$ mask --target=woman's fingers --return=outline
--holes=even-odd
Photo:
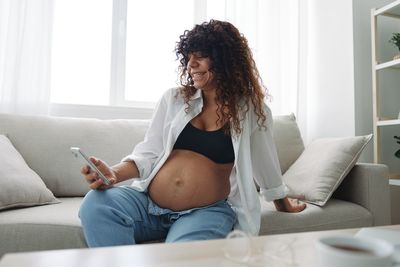
[[[292,212],[299,212],[303,211],[306,207],[306,204],[298,199],[289,199],[289,200],[291,204]]]
[[[84,175],[86,175],[90,173],[90,167],[87,165],[85,165],[81,167],[80,172]]]
[[[90,157],[89,159],[99,170],[101,172],[110,180],[110,185],[106,185],[100,178],[99,180],[98,174],[89,167],[91,166],[85,165],[80,168],[81,175],[82,173],[86,181],[91,189],[106,189],[111,187],[116,183],[116,179],[113,176],[108,165],[101,160],[94,157]]]
[[[100,179],[98,179],[96,180],[89,185],[90,188],[94,190],[99,188],[99,187],[103,185],[103,181]]]

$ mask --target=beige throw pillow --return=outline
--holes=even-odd
[[[4,135],[0,135],[0,210],[17,207],[23,207],[55,203],[59,203],[52,193],[45,185],[39,176],[31,169],[28,166],[18,151],[13,146],[9,139]]]
[[[372,137],[373,135],[361,136],[342,138],[335,138],[317,139],[307,146],[304,151],[282,177],[289,189],[288,196],[298,198],[317,205],[322,206],[325,204],[342,181],[356,163],[363,149]]]

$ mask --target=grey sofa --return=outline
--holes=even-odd
[[[148,121],[136,120],[107,120],[26,116],[7,114],[0,114],[0,133],[6,135],[28,164],[42,179],[46,185],[62,203],[56,204],[6,210],[0,211],[0,256],[5,253],[27,251],[86,247],[78,215],[78,211],[82,198],[90,190],[79,172],[80,164],[72,156],[69,150],[70,146],[78,146],[88,153],[104,159],[111,165],[119,162],[121,158],[131,152],[136,143],[142,140],[148,125]],[[297,214],[292,214],[277,212],[272,203],[262,202],[262,214],[261,235],[269,234],[357,227],[390,224],[389,186],[386,177],[387,169],[386,165],[368,164],[356,164],[335,193],[325,206],[321,207],[309,204],[306,210]],[[283,172],[298,158],[304,148],[302,142],[292,143],[300,137],[294,116],[274,117],[274,136]]]

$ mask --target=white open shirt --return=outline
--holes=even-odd
[[[232,140],[235,157],[234,166],[230,175],[231,190],[228,201],[239,218],[234,229],[239,229],[253,235],[258,235],[260,229],[261,211],[260,202],[254,181],[260,186],[260,194],[265,200],[270,201],[285,197],[287,190],[282,181],[282,176],[276,150],[272,137],[272,117],[270,109],[264,105],[267,116],[267,129],[258,127],[257,116],[253,109],[253,105],[250,102],[248,113],[242,114],[244,118],[241,122],[242,131],[239,136],[232,134]],[[201,90],[197,90],[189,102],[191,107],[186,114],[186,106],[178,88],[172,88],[165,93],[157,104],[151,123],[143,141],[136,145],[132,153],[121,161],[134,161],[140,173],[139,177],[135,178],[131,186],[138,191],[146,191],[152,180],[168,158],[179,135],[186,125],[190,121],[201,112],[203,105]]]

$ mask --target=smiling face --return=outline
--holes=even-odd
[[[188,55],[187,70],[193,81],[194,87],[203,90],[215,90],[217,85],[214,74],[210,70],[211,66],[211,62],[209,57],[204,57],[198,52],[193,52]]]

